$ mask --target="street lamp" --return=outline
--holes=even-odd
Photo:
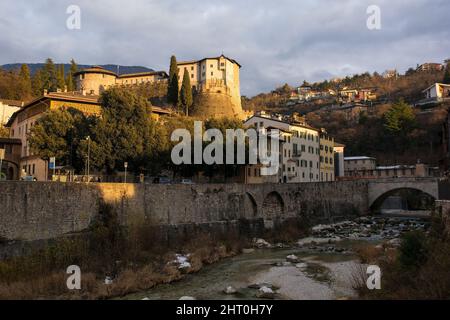
[[[125,174],[124,182],[126,185],[127,181],[127,172],[128,162],[124,162]]]
[[[90,143],[91,139],[90,136],[87,136],[86,139],[88,142],[88,148],[87,165],[87,183],[89,183],[90,179]]]

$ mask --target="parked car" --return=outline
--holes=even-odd
[[[181,184],[194,184],[194,182],[190,179],[182,179],[181,182]]]
[[[31,175],[26,175],[28,176],[24,176],[20,179],[23,181],[37,181],[37,178]]]
[[[159,176],[155,178],[154,177],[153,183],[160,184],[170,184],[171,182],[170,178],[165,176]]]

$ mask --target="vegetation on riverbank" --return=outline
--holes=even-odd
[[[54,240],[42,249],[34,251],[30,254],[0,261],[0,299],[108,299],[150,289],[159,284],[168,283],[182,279],[185,274],[198,272],[204,266],[240,253],[243,248],[252,246],[252,238],[241,236],[245,233],[232,229],[222,232],[210,232],[202,231],[188,232],[182,231],[180,235],[172,239],[159,227],[149,222],[135,221],[126,228],[121,227],[116,214],[108,205],[102,205],[97,219],[86,233]],[[269,240],[291,242],[305,233],[305,224],[291,222],[281,225],[271,232],[264,234]],[[69,265],[78,265],[81,271],[81,290],[68,290],[66,283],[69,276],[66,272]],[[182,254],[189,257],[189,266],[181,269],[178,263],[174,263],[175,254]],[[112,284],[105,284],[105,278],[112,279]]]
[[[359,270],[355,276],[357,282],[356,287],[361,299],[450,299],[450,237],[444,226],[440,213],[434,213],[429,233],[415,231],[405,234],[398,248],[386,247],[371,245],[360,248],[359,255],[362,263],[379,265],[382,273],[380,290],[367,290],[365,270]]]

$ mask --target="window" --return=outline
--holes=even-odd
[[[213,68],[213,64],[212,65],[211,63],[210,68]]]
[[[194,78],[194,74],[191,74],[191,78]]]
[[[211,76],[213,76],[213,72],[211,72]]]
[[[248,176],[251,176],[251,168],[248,168]]]
[[[191,66],[191,70],[193,71],[194,70],[194,66]]]
[[[32,174],[35,174],[35,164],[33,164],[32,167]]]
[[[220,65],[223,67],[225,66],[225,63],[223,62],[222,61]]]

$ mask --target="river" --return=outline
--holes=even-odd
[[[355,275],[360,274],[365,268],[359,261],[354,250],[356,246],[369,242],[374,243],[396,240],[402,232],[423,227],[426,223],[419,219],[401,218],[386,218],[382,220],[370,218],[356,223],[350,222],[328,226],[318,226],[313,232],[316,238],[323,241],[310,243],[306,242],[290,248],[261,248],[251,249],[239,255],[205,267],[197,273],[186,275],[182,280],[168,284],[160,285],[147,291],[123,297],[123,299],[166,299],[177,300],[183,297],[192,297],[199,300],[208,299],[224,300],[229,299],[257,299],[258,287],[265,286],[273,289],[276,293],[272,298],[280,299],[311,300],[309,299],[327,300],[356,298],[357,294],[353,289]],[[235,293],[227,294],[223,291],[230,286]],[[333,239],[341,237],[338,241],[327,241],[330,237]],[[292,262],[292,254],[297,260]]]

